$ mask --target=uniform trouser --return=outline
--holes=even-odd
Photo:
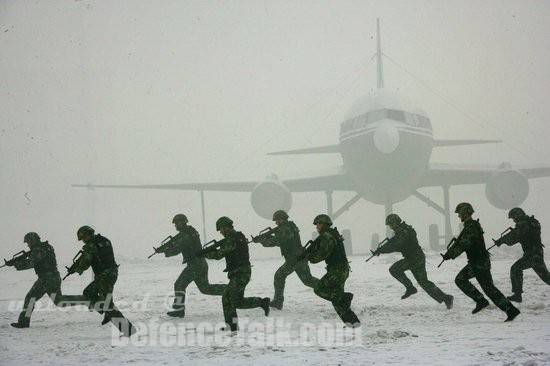
[[[484,301],[485,299],[481,292],[474,287],[469,280],[475,277],[484,292],[499,309],[506,311],[514,307],[509,300],[498,290],[494,284],[490,271],[491,267],[489,259],[488,259],[478,263],[468,263],[457,275],[455,279],[456,284],[465,294],[476,302]]]
[[[322,298],[331,302],[339,317],[346,323],[350,323],[354,324],[359,322],[356,315],[349,307],[344,304],[344,290],[345,282],[349,275],[349,269],[347,264],[344,266],[327,269],[327,273],[320,279],[314,289],[315,294]]]
[[[441,290],[432,282],[428,280],[425,265],[425,259],[420,257],[412,259],[404,258],[393,264],[389,269],[390,274],[408,289],[414,288],[413,284],[404,272],[410,270],[416,280],[426,293],[439,303],[443,302],[443,300],[446,294]]]
[[[510,270],[510,275],[512,286],[512,293],[523,293],[523,270],[530,268],[532,268],[535,272],[546,284],[550,284],[550,274],[544,261],[543,255],[528,255],[530,256],[525,255],[513,264]]]
[[[83,295],[79,296],[70,296],[71,303],[76,304],[85,302],[89,308],[95,310],[101,314],[105,314],[105,317],[109,319],[114,318],[122,318],[124,317],[114,304],[113,295],[114,286],[118,278],[118,268],[114,267],[103,271],[98,274],[95,274],[94,279],[83,291]]]
[[[242,309],[247,309],[261,307],[262,303],[262,298],[258,297],[244,297],[245,289],[251,278],[251,267],[241,267],[228,273],[229,282],[226,287],[222,296],[222,301],[225,323],[236,328],[237,324],[237,308]]]
[[[175,295],[173,305],[173,309],[181,309],[185,308],[186,289],[190,283],[194,281],[200,292],[207,295],[215,295],[222,296],[227,285],[223,284],[210,284],[208,280],[208,266],[205,260],[200,260],[195,263],[189,263],[185,269],[183,270],[174,284]]]
[[[284,290],[287,277],[295,271],[303,284],[311,288],[315,287],[320,280],[311,275],[310,269],[306,259],[301,260],[287,259],[276,272],[274,276],[274,285],[275,293],[273,299],[276,302],[283,302],[284,298]]]
[[[61,285],[61,279],[58,272],[43,275],[37,279],[25,297],[22,311],[18,318],[18,323],[23,324],[29,324],[30,322],[31,315],[34,309],[35,302],[41,298],[47,293],[56,306],[62,300]]]

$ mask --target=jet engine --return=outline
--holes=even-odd
[[[509,209],[521,205],[528,196],[529,188],[529,184],[527,179],[521,172],[511,168],[502,168],[494,172],[486,184],[485,190],[488,201],[495,207],[501,209]]]
[[[255,212],[262,217],[271,220],[274,212],[281,209],[287,211],[292,207],[292,198],[290,190],[282,183],[277,180],[267,180],[256,185],[251,194],[251,204]]]

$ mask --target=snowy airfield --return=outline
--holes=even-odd
[[[16,320],[18,311],[14,309],[24,297],[35,279],[34,271],[15,272],[12,267],[2,269],[0,309],[0,364],[54,364],[58,365],[91,364],[180,364],[269,365],[294,364],[339,365],[402,364],[425,365],[550,365],[550,289],[530,269],[524,272],[524,302],[519,305],[521,313],[512,323],[503,323],[506,315],[493,305],[474,316],[470,313],[475,304],[454,286],[454,277],[466,261],[464,255],[437,268],[440,258],[437,253],[428,253],[427,258],[428,277],[444,291],[455,296],[454,307],[450,312],[443,304],[438,304],[419,288],[419,292],[405,300],[399,299],[405,289],[387,273],[390,264],[401,257],[396,255],[381,256],[365,263],[366,256],[350,256],[352,270],[345,289],[355,294],[352,306],[362,322],[362,327],[354,330],[343,328],[330,303],[318,298],[292,274],[287,281],[284,310],[272,310],[267,319],[260,309],[239,310],[240,332],[233,336],[217,331],[223,320],[221,298],[201,294],[193,283],[187,288],[187,313],[184,319],[169,318],[165,313],[173,283],[182,269],[181,257],[166,259],[158,255],[150,260],[119,258],[120,274],[115,289],[115,301],[131,321],[140,329],[131,339],[119,339],[111,325],[100,326],[101,316],[82,308],[56,309],[46,296],[40,302],[40,308],[34,312],[30,329],[14,329],[9,324]],[[273,296],[272,275],[282,262],[280,258],[256,260],[252,259],[253,265],[252,280],[247,289],[247,296]],[[517,248],[501,248],[494,251],[492,272],[496,284],[506,295],[510,294],[509,267],[520,254]],[[89,270],[81,277],[75,274],[63,282],[64,294],[80,293],[90,279]],[[223,261],[210,261],[210,283],[226,283]],[[319,277],[324,273],[324,266],[319,264],[312,267],[313,274]]]

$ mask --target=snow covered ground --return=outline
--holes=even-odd
[[[512,323],[504,323],[505,315],[493,305],[476,315],[470,314],[475,304],[457,289],[453,282],[456,274],[465,263],[465,257],[444,263],[438,270],[439,256],[434,253],[428,255],[428,275],[442,290],[455,296],[454,308],[450,311],[421,291],[406,300],[399,299],[405,289],[387,273],[389,265],[400,257],[392,255],[378,257],[365,264],[365,256],[350,256],[352,270],[346,288],[355,294],[352,306],[362,322],[362,327],[355,330],[344,329],[329,303],[317,297],[292,274],[287,281],[285,305],[282,311],[273,310],[267,319],[260,309],[239,310],[240,332],[233,336],[217,331],[223,319],[220,297],[202,295],[192,283],[188,289],[186,318],[182,319],[169,318],[165,313],[172,285],[181,269],[180,259],[155,257],[150,260],[120,258],[120,275],[115,290],[115,300],[127,316],[139,329],[140,334],[129,339],[119,338],[111,325],[100,326],[100,315],[81,308],[56,309],[46,297],[40,301],[41,308],[34,312],[30,329],[13,329],[9,324],[17,319],[17,302],[21,301],[35,279],[33,271],[18,272],[8,268],[2,269],[0,309],[0,364],[152,364],[254,364],[269,365],[292,364],[347,365],[391,364],[440,365],[550,365],[550,289],[530,269],[525,272],[524,302],[518,306],[522,313]],[[253,260],[252,280],[247,289],[247,296],[272,296],[272,275],[282,261],[278,259]],[[493,275],[496,284],[506,295],[510,294],[509,269],[518,253],[506,248],[498,251],[509,253],[508,258],[496,255],[493,261]],[[90,280],[90,273],[81,276],[73,275],[62,284],[65,294],[79,293]],[[226,282],[222,262],[209,261],[211,283]],[[313,273],[319,277],[325,272],[321,264],[312,267]]]

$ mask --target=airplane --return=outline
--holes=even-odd
[[[442,237],[447,244],[452,238],[449,189],[453,185],[484,184],[487,199],[495,208],[506,209],[521,205],[527,197],[529,190],[529,179],[550,176],[550,166],[532,166],[514,167],[508,161],[492,165],[468,165],[431,163],[430,158],[433,149],[439,147],[501,142],[497,140],[440,140],[434,138],[431,121],[427,114],[402,95],[384,88],[380,24],[377,18],[377,89],[361,97],[352,105],[340,126],[338,144],[269,153],[273,155],[294,154],[340,154],[343,164],[302,178],[279,179],[275,174],[263,180],[232,182],[206,182],[142,185],[119,185],[73,184],[77,187],[194,190],[200,191],[204,226],[204,191],[250,192],[250,202],[254,211],[263,218],[271,219],[273,212],[279,209],[289,210],[292,206],[292,194],[303,192],[325,192],[327,197],[327,213],[334,220],[361,199],[385,206],[386,217],[392,211],[392,205],[414,196],[445,216],[444,236],[440,236],[437,224],[429,225],[429,247],[436,251],[441,249],[439,242]],[[334,211],[332,196],[335,191],[355,192],[355,196],[338,209]],[[443,191],[443,205],[439,204],[417,190],[423,187],[441,187]],[[374,234],[372,240],[373,248],[378,244],[378,235]]]

